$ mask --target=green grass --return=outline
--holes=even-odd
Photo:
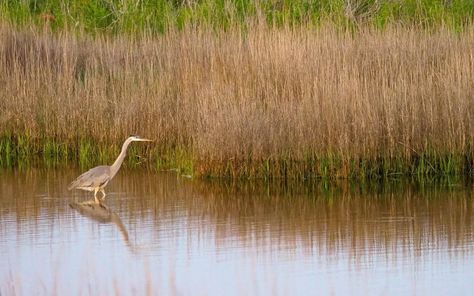
[[[5,135],[0,138],[0,167],[6,168],[20,166],[27,163],[31,164],[42,165],[49,167],[58,167],[72,165],[78,165],[82,168],[87,168],[102,164],[112,164],[120,152],[121,142],[114,145],[106,144],[97,144],[88,139],[81,139],[76,143],[60,143],[53,139],[34,140],[22,135],[17,136]],[[157,149],[149,150],[145,147],[138,145],[131,145],[128,150],[125,165],[129,167],[151,167],[160,170],[171,170],[179,172],[182,175],[193,175],[193,160],[191,154],[184,149],[180,148],[158,151]]]
[[[171,170],[176,171],[179,175],[190,176],[194,175],[194,158],[191,152],[184,148],[178,147],[177,148],[171,149],[169,148],[161,151],[157,150],[152,153],[152,160],[155,164],[155,167],[159,170]]]
[[[196,176],[204,178],[255,179],[276,180],[274,179],[309,180],[317,179],[330,180],[341,178],[352,180],[375,180],[405,178],[409,177],[418,181],[438,178],[458,180],[473,176],[474,162],[471,155],[426,153],[421,155],[413,154],[411,158],[401,157],[393,157],[369,159],[347,159],[334,153],[324,155],[308,154],[305,160],[294,160],[288,155],[264,159],[259,161],[249,159],[244,162],[231,160],[221,163],[214,163],[203,160],[197,161],[192,152],[182,147],[161,149],[157,148],[148,149],[139,145],[129,147],[128,156],[124,166],[131,167],[142,167],[154,169],[161,171],[175,171],[180,176]],[[115,145],[101,145],[86,139],[79,140],[77,144],[69,145],[50,139],[36,141],[24,136],[10,136],[0,137],[0,167],[6,168],[17,167],[26,167],[32,164],[49,167],[59,167],[71,165],[78,165],[83,169],[102,164],[111,164],[120,151],[120,143]]]
[[[473,20],[474,12],[474,0],[401,0],[397,1],[353,0],[304,0],[300,1],[290,0],[254,1],[246,0],[190,0],[186,1],[168,0],[133,1],[103,0],[77,1],[43,0],[33,0],[15,1],[7,0],[0,3],[0,17],[20,26],[35,24],[41,26],[45,23],[45,15],[54,16],[54,20],[49,22],[53,29],[83,30],[93,33],[135,33],[140,32],[153,33],[162,33],[171,28],[183,28],[187,26],[205,26],[220,30],[236,26],[246,28],[252,23],[261,22],[276,26],[319,26],[325,23],[332,23],[344,28],[356,28],[361,25],[369,25],[382,28],[390,24],[397,24],[430,28],[444,26],[460,31]]]

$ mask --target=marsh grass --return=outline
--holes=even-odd
[[[395,1],[383,0],[305,0],[301,1],[283,0],[261,1],[239,0],[188,0],[184,1],[168,0],[136,1],[96,0],[80,1],[41,0],[43,1],[4,1],[0,3],[0,17],[16,25],[25,26],[35,24],[41,27],[46,24],[55,30],[67,29],[82,30],[93,33],[125,33],[136,34],[140,32],[163,33],[170,29],[181,29],[192,26],[207,27],[214,30],[228,30],[234,27],[247,29],[255,22],[276,27],[292,26],[317,27],[330,22],[339,28],[352,30],[367,25],[381,29],[394,24],[413,25],[421,28],[430,29],[444,26],[456,31],[462,31],[465,26],[472,22],[474,15],[474,3],[470,0],[422,0],[399,0]]]
[[[459,34],[443,28],[429,32],[420,29],[394,26],[382,31],[367,29],[355,33],[324,26],[316,30],[300,28],[274,28],[258,24],[250,32],[235,28],[223,33],[201,28],[173,30],[162,36],[143,35],[136,38],[83,35],[66,31],[54,33],[32,29],[19,31],[6,24],[0,27],[0,159],[2,166],[13,166],[18,162],[37,157],[53,160],[52,164],[67,160],[85,167],[114,161],[126,136],[136,133],[155,139],[154,145],[132,145],[128,162],[130,166],[145,162],[161,169],[176,169],[187,175],[255,178],[379,178],[403,176],[472,175],[473,158],[474,29],[469,27]]]

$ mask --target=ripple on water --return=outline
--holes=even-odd
[[[69,192],[64,188],[79,172],[74,170],[33,170],[27,172],[11,171],[0,174],[0,294],[7,295],[15,291],[25,295],[37,292],[41,294],[154,294],[231,295],[254,294],[290,295],[325,294],[347,295],[388,294],[468,294],[474,287],[474,240],[471,187],[441,188],[437,185],[420,192],[409,185],[380,192],[349,190],[343,184],[332,194],[300,186],[289,190],[279,184],[227,184],[182,180],[171,174],[159,174],[140,171],[123,171],[109,184],[105,210],[99,220],[72,208],[69,203],[87,200],[92,195],[81,192]]]

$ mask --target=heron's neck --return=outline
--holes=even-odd
[[[117,173],[121,166],[123,162],[126,155],[127,149],[131,141],[125,141],[122,147],[121,151],[119,155],[113,164],[110,166],[112,178]]]

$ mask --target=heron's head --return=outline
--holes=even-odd
[[[141,136],[134,135],[132,135],[128,138],[132,141],[136,141],[151,142],[152,140],[140,137]]]

